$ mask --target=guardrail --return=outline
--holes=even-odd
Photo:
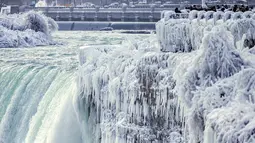
[[[57,21],[118,21],[139,22],[156,22],[160,20],[161,18],[161,12],[164,11],[170,11],[175,9],[173,8],[159,8],[155,7],[145,8],[133,8],[129,7],[115,8],[109,8],[97,7],[93,8],[83,7],[38,7],[36,8],[26,8],[25,11],[33,10],[37,11],[41,11],[46,15],[56,20]],[[177,13],[176,18],[187,18],[187,14],[178,14]]]
[[[34,8],[26,8],[25,11],[31,10],[40,11],[45,11],[43,12],[52,11],[82,11],[108,11],[106,12],[113,11],[120,11],[118,12],[123,11],[121,12],[130,11],[140,11],[144,12],[149,11],[159,11],[170,10],[174,10],[174,8],[157,8],[153,7],[147,8],[134,8],[128,7],[124,8],[126,7],[120,8],[109,8],[97,7],[93,8],[83,7],[38,7]]]
[[[159,20],[160,20],[161,15],[161,11],[168,10],[174,10],[170,8],[129,8],[125,7],[121,8],[101,8],[97,7],[95,8],[73,7],[41,7],[39,8],[28,8],[24,10],[26,11],[33,10],[42,12],[46,15],[56,20],[57,21],[119,21],[140,22],[155,22]]]

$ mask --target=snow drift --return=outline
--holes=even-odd
[[[113,142],[142,143],[152,142],[175,143],[189,142],[221,143],[226,142],[241,143],[251,143],[255,141],[255,124],[254,120],[255,114],[255,65],[254,46],[248,48],[243,44],[237,44],[248,36],[254,21],[250,19],[230,19],[224,22],[222,13],[214,14],[209,12],[204,18],[200,13],[200,20],[196,19],[191,20],[185,19],[162,19],[157,25],[158,44],[150,38],[142,42],[112,46],[88,46],[80,48],[79,86],[78,84],[79,94],[77,98],[77,111],[84,133],[84,138],[91,142],[102,142],[109,143]],[[217,16],[216,21],[223,20],[216,24],[212,16]],[[170,12],[162,16],[170,16],[174,14]],[[159,52],[161,47],[166,52]]]
[[[0,15],[0,48],[17,47],[32,47],[37,46],[54,44],[51,37],[51,33],[57,30],[58,26],[54,20],[41,14],[41,13],[30,11],[30,12],[22,14],[4,15]]]

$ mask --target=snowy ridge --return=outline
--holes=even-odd
[[[255,20],[255,13],[251,12],[247,12],[243,13],[239,12],[234,13],[229,11],[224,13],[219,11],[220,12],[216,12],[208,11],[209,12],[201,11],[190,11],[188,19],[173,19],[176,17],[174,12],[169,12],[167,11],[162,14],[162,18],[156,25],[157,36],[161,47],[161,51],[165,51],[176,52],[180,51],[183,52],[190,52],[191,50],[195,50],[200,48],[202,41],[201,41],[207,31],[209,31],[215,26],[220,26],[224,27],[232,33],[235,39],[236,44],[241,42],[243,43],[246,39],[246,46],[252,47],[255,43],[251,43],[254,38]]]
[[[136,143],[158,142],[169,143],[181,143],[185,142],[194,143],[200,142],[211,143],[221,143],[225,142],[238,143],[253,143],[255,140],[255,124],[254,120],[255,114],[255,57],[253,52],[255,47],[246,48],[244,44],[240,44],[240,34],[249,35],[249,26],[253,26],[253,20],[247,19],[228,20],[215,25],[214,20],[210,21],[203,20],[169,19],[166,23],[170,25],[162,26],[157,25],[159,43],[150,39],[146,39],[145,41],[113,46],[88,46],[80,49],[80,57],[79,78],[78,88],[80,93],[76,100],[78,104],[77,110],[79,119],[84,131],[84,138],[91,142],[99,142],[110,143],[115,142]],[[159,52],[160,46],[173,43],[179,45],[169,49],[173,52]],[[191,26],[198,29],[193,31],[193,37],[188,34]],[[182,42],[177,36],[182,37]],[[166,33],[167,30],[174,33]],[[160,24],[164,24],[161,20]],[[195,34],[196,30],[199,34]]]
[[[30,11],[30,12],[22,14],[4,15],[0,15],[0,47],[1,48],[26,47],[30,47],[37,46],[54,44],[51,37],[51,32],[57,31],[58,27],[58,26],[54,20],[41,14],[41,13]]]

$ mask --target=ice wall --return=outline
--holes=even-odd
[[[41,14],[37,12],[30,11],[30,12],[22,14],[4,15],[0,15],[0,48],[4,48],[23,47],[30,47],[46,45],[55,44],[52,40],[51,36],[51,32],[57,31],[58,27],[58,26],[54,20]]]

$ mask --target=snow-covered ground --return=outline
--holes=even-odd
[[[0,48],[22,47],[27,47],[42,46],[54,44],[56,43],[52,40],[51,33],[57,30],[58,26],[54,20],[41,14],[41,13],[30,11],[30,12],[22,14],[18,14],[8,15],[0,14]]]
[[[197,143],[255,143],[255,56],[254,37],[255,21],[250,17],[245,16],[241,13],[220,13],[206,12],[198,14],[198,12],[191,12],[190,19],[171,19],[173,12],[163,14],[162,20],[157,23],[157,32],[158,42],[154,39],[146,39],[142,41],[112,46],[85,46],[80,49],[80,58],[78,91],[79,95],[76,99],[79,121],[83,125],[84,137],[90,141],[110,143],[115,142],[124,142],[131,143],[138,142],[145,143],[149,142],[180,143],[184,142]]]

